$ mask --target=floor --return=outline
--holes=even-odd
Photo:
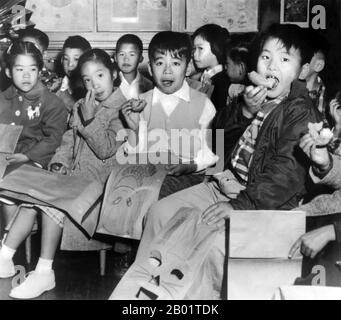
[[[105,276],[100,276],[99,252],[77,252],[61,251],[57,252],[56,258],[54,263],[54,267],[56,278],[56,288],[50,291],[45,293],[35,300],[100,300],[107,299],[119,281],[119,277],[114,274],[114,265],[117,258],[117,254],[111,250],[107,251],[106,271]],[[14,258],[15,265],[19,268],[28,272],[34,268],[38,259],[40,242],[39,235],[32,235],[32,261],[30,265],[26,264],[24,245],[19,248]],[[0,300],[6,300],[11,299],[8,295],[13,285],[19,281],[19,272],[16,277],[8,279],[0,279]]]

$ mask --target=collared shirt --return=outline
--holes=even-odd
[[[217,162],[218,158],[211,150],[207,144],[207,131],[210,127],[210,124],[215,115],[216,111],[214,106],[211,101],[207,98],[205,101],[205,105],[202,113],[199,120],[200,135],[199,139],[202,141],[201,145],[201,149],[198,150],[197,155],[194,161],[197,165],[197,171],[200,171],[212,165]],[[162,93],[156,86],[153,90],[153,94],[152,105],[153,107],[156,103],[160,103],[163,109],[167,116],[170,116],[177,106],[181,100],[188,102],[190,102],[190,88],[187,82],[184,80],[183,86],[177,91],[169,95]],[[144,126],[140,125],[139,136],[139,143],[144,146],[144,137],[141,133],[145,132],[143,127]],[[129,144],[125,148],[126,152],[130,152]],[[140,121],[144,121],[142,113],[140,115]]]
[[[121,83],[119,87],[126,98],[127,100],[134,99],[138,99],[139,95],[139,85],[141,78],[141,76],[139,72],[137,72],[137,76],[136,77],[132,82],[130,85],[127,80],[125,78],[122,72],[119,73],[119,74],[121,81]]]

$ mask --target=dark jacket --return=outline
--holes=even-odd
[[[216,74],[211,78],[212,84],[214,87],[211,97],[211,100],[215,107],[217,111],[221,109],[226,107],[228,93],[228,89],[230,84],[230,81],[227,75],[225,70],[222,71]]]
[[[66,128],[67,112],[63,102],[57,96],[53,94],[40,82],[28,93],[19,93],[15,87],[11,86],[5,91],[0,94],[0,122],[5,124],[22,125],[23,129],[16,148],[15,152],[25,154],[31,161],[36,162],[45,167],[46,167],[55,152],[56,148],[60,145],[63,134]]]
[[[245,190],[241,191],[237,198],[229,201],[235,210],[273,209],[282,210],[289,210],[298,206],[298,203],[307,191],[307,187],[309,162],[308,159],[299,147],[299,140],[308,130],[308,123],[321,121],[320,117],[313,105],[304,84],[295,81],[292,86],[289,96],[285,99],[268,115],[263,124],[258,135],[252,161],[249,169],[248,182]]]

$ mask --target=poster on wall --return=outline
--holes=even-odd
[[[36,28],[40,29],[46,32],[86,32],[93,31],[94,27],[94,15],[93,17],[94,0],[27,0],[26,8],[33,11],[31,19],[36,25]]]
[[[102,0],[97,2],[97,11],[98,31],[162,31],[171,29],[171,0]]]
[[[199,27],[205,24],[214,23],[222,26],[226,28],[231,32],[254,32],[258,31],[258,0],[232,0],[228,1],[222,0],[186,0],[186,31],[191,32],[195,31]]]
[[[301,27],[309,28],[309,10],[310,0],[281,0],[281,4],[280,19],[281,24],[295,24]]]

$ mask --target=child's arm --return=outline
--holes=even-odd
[[[262,104],[265,100],[267,95],[267,90],[265,87],[261,86],[249,86],[245,88],[244,94],[244,98],[245,104],[243,107],[242,111],[244,116],[249,119],[254,117],[260,109],[260,108]]]
[[[113,156],[122,142],[117,140],[117,136],[119,131],[124,129],[122,124],[119,118],[119,113],[118,109],[114,108],[104,108],[97,113],[95,117],[91,123],[85,126],[81,124],[78,125],[77,130],[85,140],[88,145],[96,155],[100,159],[104,160]]]
[[[140,114],[144,109],[146,105],[146,101],[144,100],[134,99],[130,99],[121,106],[121,109],[127,123],[130,129],[137,131],[139,127],[140,115]]]
[[[45,102],[45,109],[41,111],[43,112],[41,122],[42,130],[44,138],[41,140],[30,149],[25,154],[31,161],[36,162],[40,164],[44,167],[46,166],[60,144],[64,133],[66,128],[67,115],[67,111],[64,105],[60,99],[53,95],[53,97],[47,102]]]

